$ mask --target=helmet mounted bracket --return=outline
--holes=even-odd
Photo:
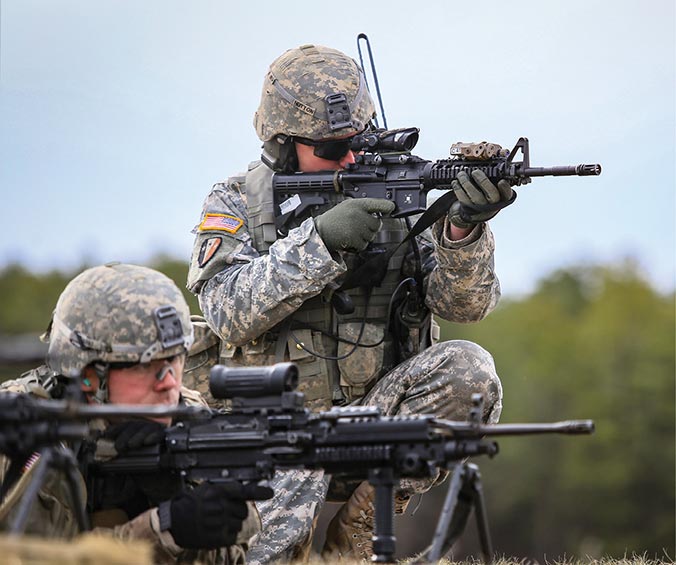
[[[326,96],[325,100],[327,115],[327,121],[331,131],[336,131],[348,127],[352,127],[353,125],[351,118],[350,108],[347,100],[347,96],[343,93],[337,93]]]
[[[158,337],[163,349],[168,349],[184,343],[184,339],[183,330],[179,316],[174,306],[167,305],[158,307],[153,310],[153,317],[158,330]]]

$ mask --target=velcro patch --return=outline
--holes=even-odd
[[[214,214],[208,213],[203,220],[198,229],[200,231],[216,230],[225,231],[233,234],[237,232],[244,223],[242,219],[233,216],[222,214]]]
[[[206,239],[202,244],[198,256],[198,261],[199,267],[204,267],[209,261],[213,257],[220,246],[222,241],[221,237],[213,237]]]

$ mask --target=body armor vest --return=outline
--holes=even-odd
[[[323,293],[305,302],[294,314],[259,338],[239,348],[222,344],[220,358],[224,364],[263,365],[288,359],[298,364],[300,372],[299,390],[305,393],[308,406],[315,409],[327,409],[333,404],[345,403],[364,395],[378,379],[402,360],[398,341],[395,337],[396,330],[388,320],[394,317],[391,311],[391,299],[402,279],[402,265],[411,246],[407,245],[397,250],[389,261],[387,273],[380,286],[369,289],[357,288],[344,291],[354,307],[353,313],[339,315],[331,304],[332,293],[336,290],[327,288]],[[252,165],[245,179],[237,179],[246,194],[249,228],[255,248],[264,256],[277,237],[274,209],[275,205],[271,182],[273,171],[263,164]],[[383,226],[372,243],[360,254],[345,254],[344,259],[350,270],[373,254],[386,251],[397,246],[409,232],[404,219],[383,218]],[[326,192],[328,203],[311,212],[315,217],[345,198],[342,194]],[[400,290],[401,299],[406,295]]]

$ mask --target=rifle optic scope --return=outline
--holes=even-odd
[[[357,135],[352,138],[351,147],[352,151],[360,151],[377,152],[382,151],[409,152],[414,148],[418,141],[419,137],[419,128],[413,127],[390,130],[379,129],[371,131],[367,131]]]
[[[222,365],[216,365],[210,370],[209,389],[214,398],[225,399],[239,397],[257,397],[273,395],[279,395],[284,392],[292,391],[298,386],[298,368],[294,363],[284,362],[270,366],[258,367],[229,367]]]

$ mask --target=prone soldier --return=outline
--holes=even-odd
[[[26,393],[45,398],[60,398],[76,385],[83,403],[176,406],[181,405],[206,406],[199,393],[181,386],[186,353],[193,341],[189,309],[180,291],[172,281],[159,272],[140,266],[111,264],[86,270],[68,284],[58,300],[47,334],[49,346],[45,365],[1,386],[0,392]],[[172,476],[158,472],[145,479],[124,475],[103,478],[87,476],[88,442],[73,447],[81,467],[81,475],[77,477],[86,493],[86,508],[90,523],[121,539],[138,539],[150,542],[156,563],[194,562],[223,563],[243,563],[248,540],[261,525],[254,506],[245,501],[251,497],[272,495],[268,488],[230,485],[199,484],[186,489]],[[60,475],[52,470],[43,484],[26,523],[25,533],[49,537],[70,538],[78,532],[77,514]],[[160,441],[171,417],[110,422],[94,421],[89,425],[103,437],[96,445],[96,456],[113,457],[128,450]],[[0,472],[4,498],[0,505],[0,525],[5,531],[16,517],[18,502],[31,480],[39,458],[38,454],[28,454],[26,460],[12,460],[0,456]]]

